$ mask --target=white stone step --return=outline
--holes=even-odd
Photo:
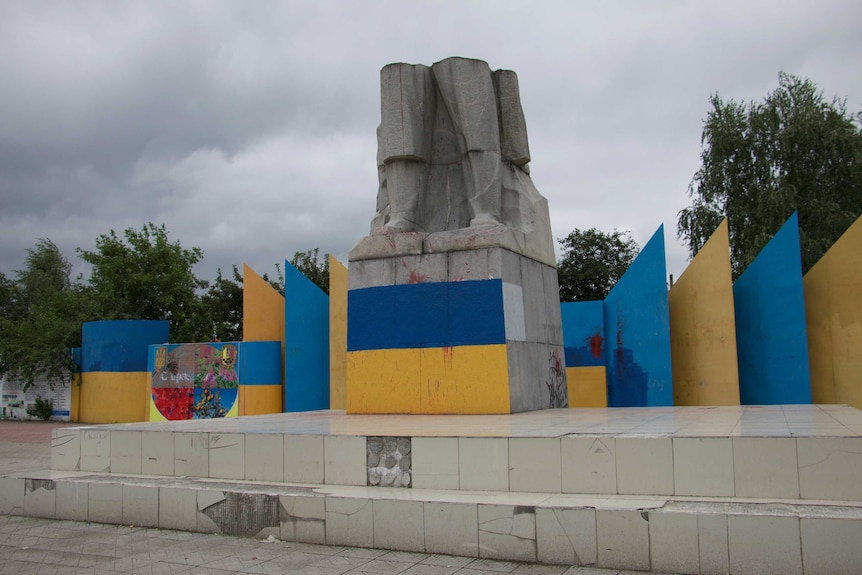
[[[0,479],[0,512],[263,537],[271,535],[287,540],[526,561],[672,573],[862,573],[862,412],[846,406],[795,405],[779,406],[565,409],[492,416],[361,416],[332,411],[210,420],[95,426],[56,430],[52,443],[52,472]]]
[[[0,477],[0,513],[57,519],[79,520],[264,538],[273,535],[281,540],[469,556],[496,559],[673,573],[857,573],[862,562],[862,505],[858,502],[778,500],[733,498],[633,496],[387,488],[355,486],[283,484],[191,478],[47,471],[42,477]]]
[[[354,416],[336,412],[284,414],[231,419],[114,425],[56,430],[52,446],[52,466],[55,470],[86,471],[338,485],[375,485],[379,483],[416,488],[590,494],[693,496],[862,501],[862,412],[846,406],[784,406],[700,408],[567,409],[495,416]],[[397,452],[380,458],[374,447],[387,438]]]

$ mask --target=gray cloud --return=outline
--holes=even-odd
[[[549,201],[555,236],[562,237],[574,228],[631,229],[641,244],[664,222],[669,272],[679,275],[686,266],[685,250],[675,239],[675,214],[687,204],[687,185],[699,164],[700,132],[711,92],[742,100],[758,99],[775,87],[779,70],[810,77],[827,93],[847,96],[850,109],[862,108],[862,80],[856,70],[862,51],[855,28],[862,10],[855,2],[590,3],[402,2],[232,3],[116,2],[33,2],[0,3],[0,271],[8,273],[22,265],[26,251],[38,238],[51,237],[83,273],[74,248],[92,249],[99,233],[164,222],[174,239],[204,249],[203,278],[246,262],[263,274],[296,251],[317,247],[344,260],[350,248],[368,230],[376,196],[375,128],[379,118],[379,68],[393,60],[429,64],[453,54],[475,57],[518,72],[531,145],[534,181]]]

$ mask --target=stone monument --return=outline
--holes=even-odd
[[[381,71],[381,123],[378,129],[378,198],[370,235],[359,241],[349,256],[347,409],[351,413],[507,413],[567,406],[567,397],[557,276],[547,203],[531,182],[526,128],[515,72],[503,70],[492,71],[484,61],[452,57],[429,66],[395,63]]]

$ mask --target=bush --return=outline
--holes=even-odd
[[[47,400],[37,396],[35,400],[35,403],[27,407],[27,412],[30,416],[39,418],[44,421],[49,420],[52,414],[53,405],[51,400]]]

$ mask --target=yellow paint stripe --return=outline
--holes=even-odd
[[[276,413],[282,413],[282,385],[255,385],[251,386],[239,385],[239,398],[237,403],[239,406],[239,415],[243,416]]]
[[[674,400],[674,404],[690,406],[739,405],[740,399],[735,320],[727,220],[725,218],[668,293]]]
[[[485,414],[510,412],[510,404],[506,345],[464,346],[441,348],[367,350],[347,353],[347,412],[352,413],[402,413],[421,414],[450,413],[457,414],[470,413]]]
[[[570,408],[598,407],[603,408],[607,407],[607,391],[606,368],[602,366],[590,366],[588,367],[578,367],[566,368],[569,404]]]
[[[330,336],[330,409],[346,409],[346,365],[347,343],[347,313],[348,269],[334,257],[329,255],[330,273],[329,295],[330,299],[329,314]]]
[[[347,353],[347,413],[421,413],[420,408],[419,382],[420,374],[419,349],[388,349],[351,352]]]
[[[83,372],[81,376],[81,383],[79,395],[79,414],[81,423],[124,423],[144,421],[146,416],[147,388],[148,381],[151,376],[150,372]]]
[[[814,403],[847,404],[862,410],[862,296],[862,217],[859,217],[803,278],[806,314],[812,397]]]
[[[496,345],[464,346],[420,349],[421,372],[420,393],[421,413],[430,414],[444,413],[465,414],[490,414],[510,412],[510,405],[507,352],[505,343]]]

